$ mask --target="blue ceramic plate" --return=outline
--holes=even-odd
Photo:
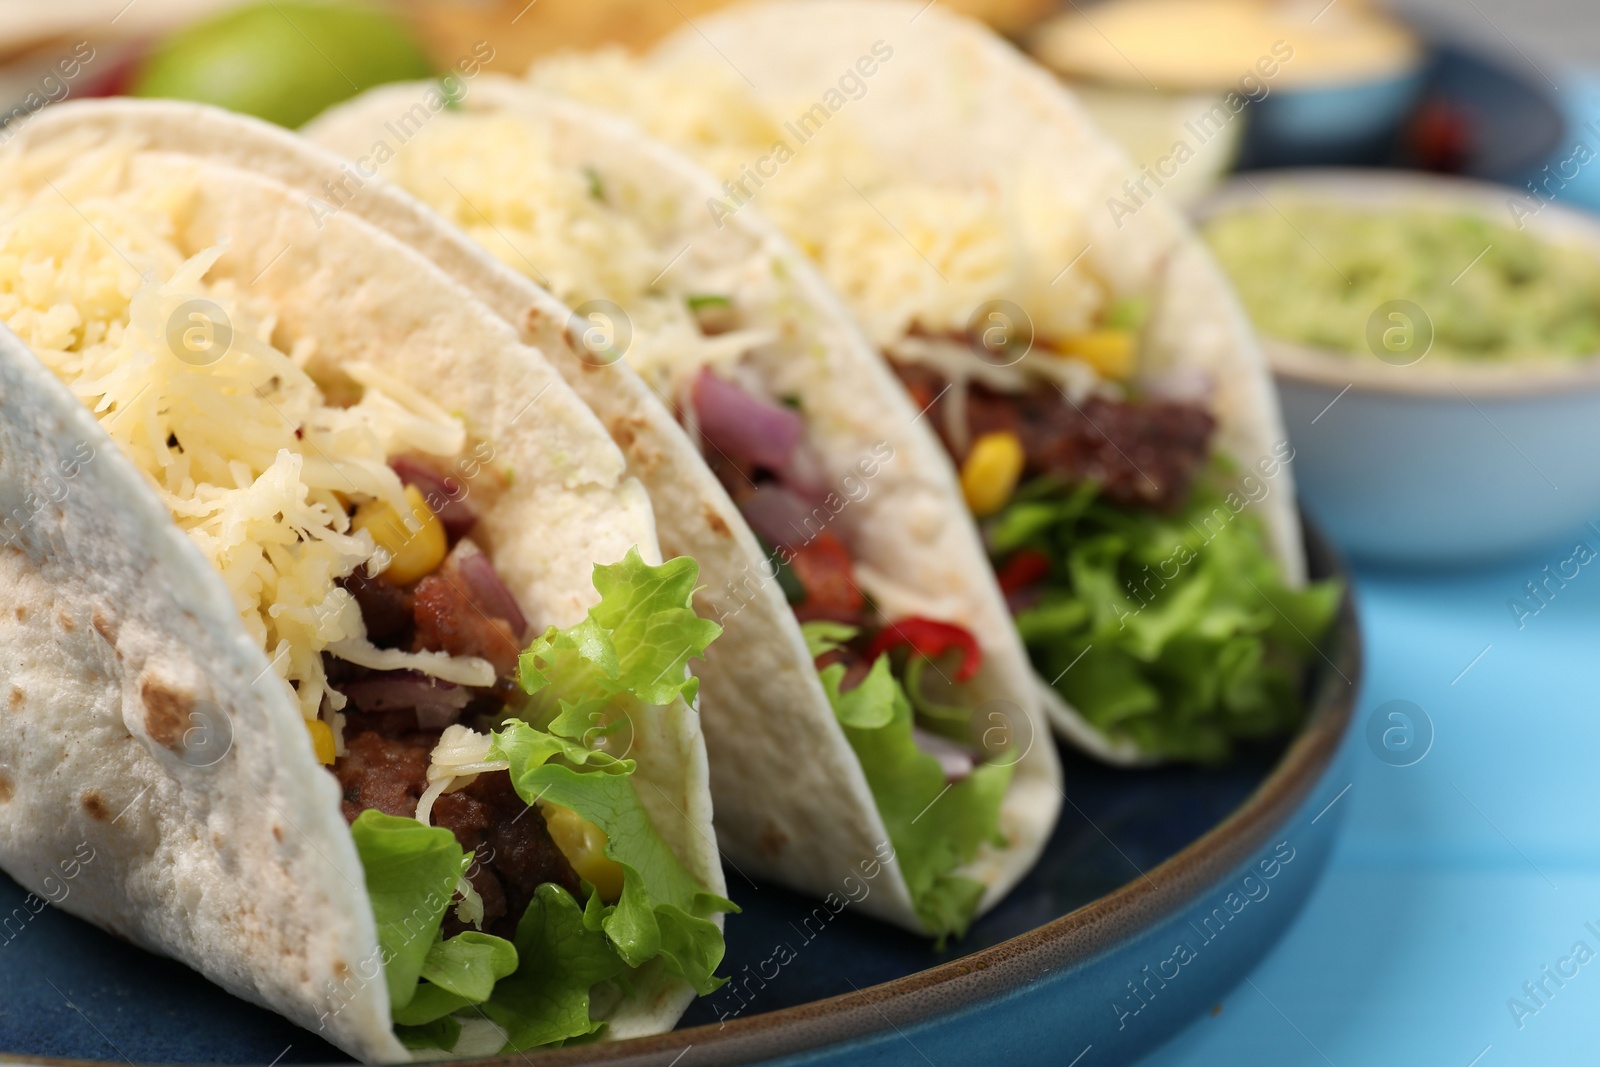
[[[1219,1001],[1280,936],[1313,888],[1331,848],[1349,778],[1344,735],[1359,681],[1361,654],[1354,608],[1347,597],[1334,633],[1323,641],[1309,688],[1311,714],[1299,737],[1223,769],[1112,770],[1064,752],[1068,804],[1038,868],[961,942],[940,949],[901,932],[728,872],[730,891],[745,911],[728,922],[727,986],[692,1006],[677,1031],[653,1038],[538,1053],[539,1065],[622,1061],[691,1067],[783,1057],[791,1062],[908,1064],[986,1062],[1070,1064],[1091,1048],[1085,1066],[1128,1062]],[[280,1064],[344,1061],[342,1053],[267,1011],[239,1002],[175,962],[152,956],[48,907],[34,913],[19,886],[0,877],[0,1047],[6,1059],[62,1058],[95,1062]],[[1309,547],[1314,576],[1343,575],[1337,562],[1314,537]]]

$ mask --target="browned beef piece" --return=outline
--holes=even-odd
[[[426,773],[434,740],[427,735],[411,734],[391,738],[370,729],[346,738],[346,752],[334,765],[334,773],[344,790],[343,811],[347,821],[353,822],[364,809],[375,809],[392,816],[409,818],[415,816],[418,799],[426,787]]]
[[[549,835],[542,813],[524,802],[512,786],[507,771],[482,774],[456,796],[465,796],[483,807],[488,814],[488,824],[484,832],[484,845],[478,852],[480,862],[497,877],[503,890],[504,918],[488,922],[487,895],[485,931],[510,939],[538,886],[549,881],[566,889],[582,903],[581,882]],[[445,826],[444,816],[438,816],[434,822]]]
[[[433,806],[431,823],[451,830],[465,851],[477,851],[469,879],[484,900],[484,930],[510,939],[537,886],[548,881],[561,886],[581,900],[581,882],[551,838],[541,813],[519,798],[505,771],[481,774],[462,790],[440,796]],[[344,789],[343,815],[352,823],[368,807],[399,817],[414,817],[419,796],[426,788],[426,771],[437,732],[411,732],[389,736],[366,729],[347,739],[347,753],[336,762],[334,772]],[[445,918],[444,937],[466,928],[451,911]]]
[[[484,901],[483,930],[510,939],[539,884],[556,883],[581,900],[581,882],[550,836],[542,814],[519,798],[504,771],[481,774],[465,788],[439,797],[432,808],[431,824],[451,830],[464,850],[476,853],[467,877]],[[490,617],[472,603],[461,580],[446,568],[423,578],[406,592],[383,580],[354,575],[343,582],[360,605],[369,636],[376,645],[481,657],[492,663],[500,677],[492,690],[479,690],[469,710],[495,717],[504,713],[504,702],[519,693],[513,681],[520,648],[507,621]],[[427,787],[426,772],[440,732],[419,730],[415,709],[350,713],[345,752],[332,768],[344,791],[343,814],[351,823],[367,808],[400,817],[415,817],[418,800]],[[375,673],[330,659],[330,681],[348,683]],[[450,910],[442,931],[447,938],[466,928]]]
[[[1175,401],[1139,399],[1118,401],[1093,396],[1077,404],[1053,387],[1044,385],[1024,393],[1003,393],[974,382],[967,387],[967,442],[992,432],[1013,432],[1020,440],[1027,458],[1024,477],[1049,475],[1067,484],[1098,482],[1106,499],[1118,505],[1169,511],[1181,506],[1206,462],[1215,419],[1198,405]],[[920,408],[930,408],[927,415],[958,464],[965,458],[965,451],[953,448],[943,407],[951,401],[942,376],[922,366],[897,363],[894,368]]]
[[[506,621],[488,616],[469,599],[462,581],[442,571],[422,578],[413,589],[414,651],[443,651],[452,655],[480,657],[489,661],[500,676],[514,676],[521,648]]]
[[[492,814],[489,808],[463,790],[440,796],[435,802],[432,813],[432,824],[451,829],[464,851],[477,852],[467,877],[482,899],[484,908],[483,922],[486,929],[507,914],[507,902],[500,880],[493,869],[493,850],[481,849],[485,829],[489,828]],[[452,913],[446,916],[446,938],[466,927]]]
[[[581,884],[568,862],[551,839],[541,812],[524,802],[511,785],[507,771],[481,774],[463,790],[440,797],[434,806],[432,823],[452,829],[464,849],[476,849],[476,864],[469,878],[484,900],[484,930],[510,940],[538,885],[548,882],[560,885],[581,900]],[[447,938],[465,927],[452,914],[446,917],[444,933]]]
[[[365,623],[369,640],[376,646],[382,648],[407,648],[411,642],[414,628],[412,598],[407,592],[381,577],[368,577],[359,569],[339,582],[356,600]]]

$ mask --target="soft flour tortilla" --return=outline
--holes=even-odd
[[[829,124],[845,124],[858,140],[932,182],[999,183],[1022,159],[1060,176],[1053,189],[1088,222],[1085,262],[1120,292],[1148,292],[1154,299],[1144,337],[1142,370],[1157,373],[1178,368],[1205,373],[1214,387],[1212,410],[1219,424],[1214,447],[1247,469],[1287,440],[1263,351],[1218,268],[1181,215],[1158,193],[1130,215],[1108,211],[1111,198],[1128,201],[1123,182],[1138,171],[1059,82],[981,25],[915,0],[768,0],[711,13],[661,44],[647,59],[664,70],[729,63],[751,74],[757,99],[782,108],[819,100],[878,41],[888,42],[895,54],[872,78],[864,96],[849,101]],[[1291,588],[1305,584],[1305,565],[1290,470],[1285,466],[1273,480],[1271,495],[1255,505]],[[1113,763],[1149,762],[1130,742],[1108,739],[1041,681],[1053,725],[1073,743]]]
[[[979,637],[986,662],[976,681],[981,717],[1022,754],[1000,818],[1005,847],[986,849],[963,873],[986,886],[979,912],[999,901],[1035,862],[1060,811],[1060,774],[1026,660],[971,523],[965,520],[953,469],[929,428],[812,266],[755,211],[742,212],[718,228],[703,207],[718,191],[712,177],[624,121],[500,77],[475,79],[460,108],[523,115],[548,127],[562,156],[597,173],[609,198],[673,232],[666,244],[688,248],[671,270],[717,277],[709,292],[730,293],[752,327],[771,327],[791,343],[759,367],[777,393],[799,395],[831,485],[840,485],[881,442],[894,449],[862,499],[852,501],[835,519],[861,568],[862,583],[888,616],[915,614],[958,621]],[[822,689],[796,619],[777,582],[763,578],[761,547],[667,408],[636,376],[571,357],[556,364],[605,422],[653,496],[664,549],[697,557],[707,584],[696,604],[728,629],[700,672],[720,845],[739,869],[824,897],[881,856],[888,836],[861,769]],[[374,182],[346,206],[414,243],[513,322],[535,325],[549,314],[542,291],[408,198]],[[305,131],[312,139],[358,158],[394,135],[386,125],[437,91],[429,84],[380,87],[316,119]],[[861,910],[912,929],[921,929],[897,865],[892,863]],[[298,183],[320,193],[327,168],[308,158],[309,171]],[[786,281],[775,298],[766,287],[775,275]]]
[[[314,759],[300,712],[244,628],[220,578],[81,404],[7,331],[0,353],[0,504],[21,526],[1,566],[0,648],[10,671],[8,713],[0,722],[0,866],[32,888],[83,841],[96,851],[61,906],[147,948],[174,956],[240,996],[273,1008],[367,1061],[408,1059],[391,1030],[372,913],[336,782]],[[143,145],[131,166],[196,189],[174,241],[189,255],[227,240],[229,248],[209,274],[269,294],[279,313],[275,339],[316,338],[312,370],[333,374],[342,360],[368,360],[465,416],[470,440],[489,443],[516,478],[480,514],[476,531],[535,627],[575,624],[596,599],[591,569],[638,546],[648,563],[660,560],[649,501],[599,423],[541,354],[562,343],[558,332],[526,340],[414,250],[350,213],[313,223],[299,194],[269,177],[159,143],[161,105],[88,103],[62,105],[37,116],[4,153],[133,137]],[[720,896],[725,886],[711,835],[706,763],[697,716],[681,703],[634,729],[639,796],[665,840],[701,885]],[[648,968],[610,1020],[615,1038],[669,1029],[694,994],[685,983]],[[192,710],[219,721],[233,739],[227,755],[206,768],[184,762]],[[207,111],[207,136],[220,141],[247,136],[246,121]],[[82,441],[95,457],[70,478],[58,466]]]

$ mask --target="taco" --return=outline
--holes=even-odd
[[[1307,589],[1285,437],[1261,350],[1218,270],[1178,215],[1092,124],[1067,90],[980,25],[909,0],[857,3],[774,0],[712,13],[639,59],[617,51],[551,57],[529,71],[531,83],[629,115],[648,132],[692,154],[724,182],[701,210],[726,224],[755,207],[767,213],[816,263],[858,317],[958,465],[967,506],[982,521],[988,552],[1043,685],[1054,724],[1067,739],[1112,762],[1227,759],[1240,742],[1284,732],[1300,720],[1299,681],[1337,602],[1331,585]]]
[[[0,480],[7,714],[0,728],[0,867],[31,888],[68,860],[79,864],[64,909],[188,964],[239,996],[274,1009],[366,1061],[402,1061],[413,1048],[488,1055],[604,1033],[617,1037],[668,1030],[694,994],[715,988],[727,900],[712,837],[706,763],[687,665],[718,632],[688,607],[698,570],[688,558],[661,562],[648,498],[599,422],[545,361],[565,340],[552,328],[534,346],[419,254],[351,214],[314,222],[289,186],[222,161],[152,143],[145,105],[86,103],[50,108],[0,153]],[[241,120],[207,111],[209,137],[239,137]]]
[[[324,114],[303,132],[419,196],[481,245],[475,250],[436,227],[397,223],[368,188],[347,203],[405,233],[514,321],[526,318],[537,280],[578,310],[574,331],[588,357],[568,364],[570,382],[604,419],[656,501],[663,546],[701,561],[708,584],[697,604],[728,629],[701,671],[720,845],[737,868],[825,898],[870,873],[875,884],[860,910],[935,936],[960,933],[1032,867],[1060,811],[1059,771],[1021,649],[970,522],[950,521],[961,500],[952,469],[922,417],[804,258],[753,211],[719,227],[701,209],[715,181],[672,150],[643,138],[632,125],[503,79],[484,76],[398,146],[392,116],[417,116],[438,90],[427,84],[382,87]],[[618,379],[606,365],[620,358],[637,373]]]

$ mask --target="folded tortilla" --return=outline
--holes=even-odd
[[[520,667],[570,696],[589,692],[562,673],[586,663],[569,634],[610,650],[613,678],[645,642],[616,623],[613,596],[632,579],[682,591],[677,603],[634,602],[642,619],[707,635],[686,609],[694,568],[661,561],[649,500],[603,427],[548,362],[566,343],[554,320],[518,332],[422,255],[351,213],[313,220],[298,192],[264,173],[275,147],[246,120],[201,110],[206,137],[250,146],[234,160],[161,141],[168,108],[127,102],[63,104],[37,116],[0,153],[0,250],[0,494],[6,549],[0,556],[8,713],[0,727],[0,866],[22,883],[119,936],[182,961],[239,996],[276,1010],[369,1063],[408,1059],[393,1023],[429,995],[447,1007],[433,1025],[460,1034],[448,996],[481,1006],[454,1051],[488,1054],[539,1042],[506,1036],[563,1023],[577,1034],[604,1020],[611,1038],[668,1030],[721,956],[722,871],[713,841],[705,753],[681,648],[648,686],[611,700],[628,715],[629,765],[582,741],[523,728],[477,761],[531,775],[596,771],[632,827],[608,824],[623,900],[638,904],[621,934],[597,892],[590,909],[604,927],[534,958],[540,932],[584,930],[571,894],[537,891],[544,927],[515,933],[523,968],[507,977],[505,941],[433,939],[447,905],[473,873],[448,831],[399,818],[347,825],[339,783],[322,768],[370,711],[342,706],[328,662],[411,669],[403,684],[482,686],[497,670],[480,657],[375,647],[352,596],[332,581],[362,559],[395,569],[432,527],[416,518],[385,556],[361,509],[410,502],[388,461],[402,451],[449,465],[477,520],[470,532],[516,604],[491,604],[473,583],[467,606],[503,621],[521,611],[541,653]],[[543,998],[551,1013],[531,1020],[461,983],[489,972],[497,995]],[[395,912],[420,892],[406,864],[432,857],[446,887],[412,912]],[[606,822],[575,797],[561,800],[583,834]],[[667,929],[690,938],[654,954],[638,943]],[[622,855],[624,837],[648,853],[649,873]],[[429,786],[471,785],[462,763]],[[564,755],[554,764],[528,752],[547,741]],[[471,943],[457,959],[434,961],[434,949]],[[409,987],[396,981],[399,958],[410,959]],[[384,838],[381,875],[369,845]],[[706,954],[686,964],[689,941]]]
[[[573,332],[629,333],[625,362],[640,373],[621,376],[593,354],[558,365],[605,422],[653,497],[664,549],[694,555],[708,580],[696,603],[728,629],[700,672],[720,845],[735,867],[826,899],[870,872],[874,885],[861,911],[938,937],[958,931],[1000,899],[1034,863],[1061,809],[1060,774],[1027,665],[970,523],[961,520],[959,487],[939,445],[847,314],[803,257],[754,210],[718,223],[703,208],[718,187],[707,174],[625,122],[498,77],[481,76],[443,111],[433,84],[383,86],[331,111],[305,128],[307,136],[352,158],[345,170],[377,178],[357,191],[312,171],[301,184],[323,204],[361,213],[415,244],[516,323],[537,322],[544,313],[534,279],[582,311],[605,299],[613,310],[579,319]],[[760,543],[706,462],[736,464],[722,448],[686,437],[703,417],[687,385],[705,371],[800,412],[817,493],[791,528],[804,547],[836,535],[852,558],[855,582],[888,621],[913,617],[957,625],[976,638],[983,665],[959,691],[970,718],[953,731],[989,770],[984,780],[942,781],[933,758],[910,745],[908,712],[879,734],[854,729],[890,706],[858,714],[825,680],[769,556],[782,559],[781,531]],[[405,186],[474,237],[481,247],[399,197],[385,182]],[[733,314],[727,325],[708,325],[694,316],[708,305]]]
[[[1218,269],[1151,176],[1138,173],[1057,81],[981,25],[912,0],[767,0],[712,12],[640,58],[616,50],[551,57],[532,67],[531,84],[622,113],[702,163],[723,182],[702,210],[729,223],[752,209],[766,212],[818,265],[916,396],[956,459],[1035,665],[1053,724],[1071,742],[1112,763],[1226,759],[1237,742],[1288,730],[1297,719],[1299,675],[1335,605],[1331,587],[1306,588],[1287,440],[1260,347]],[[1078,434],[1041,459],[1038,441],[1070,423]]]

